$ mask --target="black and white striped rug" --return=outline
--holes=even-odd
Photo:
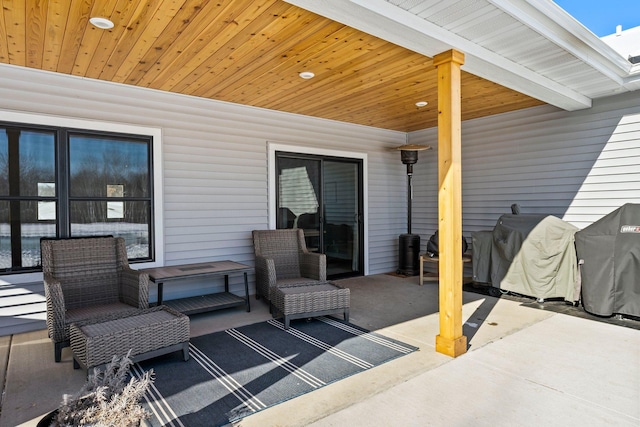
[[[190,360],[184,363],[179,352],[137,364],[134,369],[138,375],[144,370],[154,368],[156,381],[147,396],[147,408],[154,414],[149,424],[155,426],[216,426],[228,424],[269,407],[417,350],[417,348],[329,317],[322,317],[307,321],[294,321],[286,332],[278,319],[193,338],[190,344]]]

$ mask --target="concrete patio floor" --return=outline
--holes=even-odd
[[[437,284],[432,282],[418,287],[416,277],[403,278],[390,275],[376,275],[338,281],[351,289],[351,322],[418,347],[418,351],[252,415],[238,422],[238,426],[482,426],[640,426],[640,329],[625,327],[529,307],[517,301],[465,292],[463,314],[469,346],[468,353],[454,359],[435,352],[435,337],[438,333]],[[0,338],[0,375],[3,380],[0,426],[34,426],[43,415],[58,406],[64,393],[72,393],[84,383],[86,373],[72,368],[71,351],[64,349],[62,363],[53,363],[53,347],[44,330]],[[270,318],[266,304],[252,298],[251,314],[235,308],[191,317],[191,335],[195,336]]]

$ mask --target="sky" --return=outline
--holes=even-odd
[[[601,37],[615,33],[617,25],[622,25],[622,30],[626,30],[635,27],[640,26],[640,0],[554,0],[554,2],[570,14],[598,36]]]

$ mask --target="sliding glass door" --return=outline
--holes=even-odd
[[[305,238],[309,251],[320,252],[321,212],[320,206],[322,190],[320,173],[321,161],[312,159],[304,159],[279,156],[277,160],[278,173],[277,186],[277,211],[276,218],[277,228],[281,229],[300,228],[304,230]]]
[[[362,207],[362,160],[276,152],[277,180],[277,207],[276,220],[277,228],[303,228],[309,250],[326,254],[327,258],[327,275],[331,278],[344,277],[363,274],[362,239],[363,234]]]
[[[324,194],[323,251],[327,257],[328,272],[336,274],[361,273],[362,265],[360,254],[362,217],[361,213],[362,199],[361,194],[360,163],[326,160],[324,164],[323,185],[325,190]]]

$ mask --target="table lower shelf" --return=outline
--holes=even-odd
[[[425,272],[424,268],[426,264],[434,264],[436,271],[439,267],[439,256],[432,257],[427,254],[423,254],[419,256],[419,285],[423,285],[424,281],[428,281],[431,280],[435,281],[439,281],[439,277],[438,273],[433,273]],[[462,260],[463,264],[472,262],[472,256],[469,254],[462,254]],[[472,277],[463,277],[463,284],[470,283],[473,281]]]
[[[172,300],[167,300],[163,301],[164,305],[171,307],[180,312],[188,315],[245,305],[247,304],[247,301],[243,298],[227,292],[204,295]]]

